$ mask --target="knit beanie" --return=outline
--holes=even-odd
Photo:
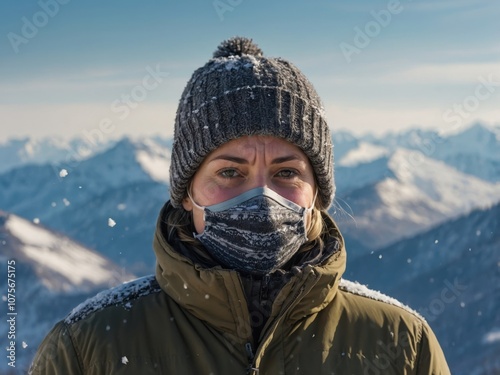
[[[175,207],[180,207],[183,199],[187,193],[188,183],[206,156],[212,151],[227,142],[243,136],[261,135],[281,138],[299,147],[308,157],[314,170],[318,186],[318,197],[324,210],[331,205],[335,191],[333,172],[333,153],[330,133],[319,96],[307,78],[293,65],[284,59],[264,57],[260,48],[249,39],[240,37],[235,37],[222,42],[214,53],[212,59],[193,73],[182,94],[176,116],[170,168],[170,202]]]

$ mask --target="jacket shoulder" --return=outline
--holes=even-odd
[[[409,313],[423,322],[425,322],[425,318],[419,313],[408,306],[402,303],[396,299],[386,295],[378,291],[373,290],[357,282],[341,279],[339,286],[339,290],[343,292],[348,294],[365,298],[372,301],[377,301],[382,303],[386,305],[393,306],[397,307]]]
[[[70,325],[86,318],[90,315],[103,310],[111,306],[121,306],[126,310],[131,308],[131,302],[143,297],[163,291],[153,275],[148,275],[131,281],[110,289],[103,291],[81,303],[72,310],[64,320],[64,323]]]

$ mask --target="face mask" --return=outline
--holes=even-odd
[[[297,251],[307,240],[305,223],[307,214],[312,210],[317,193],[310,207],[304,208],[278,194],[272,190],[264,187],[260,187],[248,191],[229,200],[210,206],[200,206],[189,196],[195,206],[204,210],[205,229],[203,233],[193,235],[200,241],[215,260],[225,267],[246,273],[259,274],[266,274],[281,267],[288,262]]]

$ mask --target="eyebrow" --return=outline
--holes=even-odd
[[[220,155],[216,157],[215,157],[208,162],[212,162],[218,160],[225,160],[233,162],[240,164],[248,164],[248,162],[246,159],[234,156],[228,155]]]
[[[225,160],[233,162],[240,164],[248,164],[247,160],[243,158],[231,155],[220,155],[216,157],[209,161],[212,162],[218,160]],[[279,164],[295,160],[299,161],[303,161],[303,159],[296,155],[292,154],[293,155],[284,156],[276,158],[271,161],[271,164]]]
[[[303,161],[303,159],[296,155],[292,154],[292,155],[280,157],[276,158],[272,160],[271,164],[278,164],[285,163],[285,162],[297,160],[298,161]]]

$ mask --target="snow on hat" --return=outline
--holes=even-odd
[[[335,191],[333,172],[333,153],[330,133],[319,96],[307,78],[291,63],[280,58],[264,57],[260,48],[249,39],[241,37],[234,37],[221,43],[211,59],[202,67],[196,70],[187,84],[181,97],[176,116],[170,170],[170,200],[173,207],[179,207],[187,192],[188,183],[206,156],[224,143],[243,136],[261,135],[281,138],[299,147],[308,157],[315,173],[319,189],[318,194],[323,208],[327,208],[331,205]]]

